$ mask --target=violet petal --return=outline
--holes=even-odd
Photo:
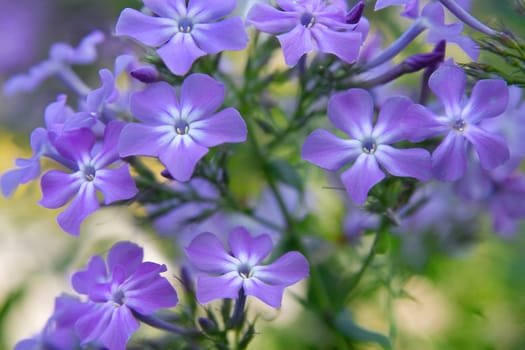
[[[427,150],[418,148],[403,149],[399,149],[386,145],[379,145],[375,155],[380,165],[384,167],[390,174],[402,177],[413,177],[421,181],[427,181],[432,177],[431,164],[431,158],[430,154]]]
[[[233,255],[234,256],[243,263],[253,266],[257,265],[265,259],[271,251],[273,247],[273,243],[269,235],[265,234],[253,237],[250,234],[244,227],[236,227],[231,232],[228,238],[228,243]]]
[[[192,122],[190,132],[191,137],[199,144],[206,147],[212,147],[224,143],[232,143],[245,142],[247,135],[247,128],[245,123],[238,111],[233,108],[227,108],[208,118],[203,118],[199,120]]]
[[[263,266],[255,266],[253,269],[253,276],[269,285],[282,285],[287,286],[295,283],[309,276],[309,267],[308,262],[304,256],[297,252],[293,251],[285,254],[271,264]]]
[[[196,291],[197,299],[200,304],[204,304],[213,300],[227,298],[236,299],[243,284],[243,280],[237,271],[231,271],[220,276],[210,276],[202,275],[198,277]]]
[[[342,139],[323,129],[319,129],[314,131],[306,138],[301,151],[303,159],[308,161],[327,170],[336,171],[345,165],[354,160],[362,153],[361,148],[361,143],[356,140],[348,140]]]
[[[360,89],[350,89],[350,90],[333,95],[328,104],[328,116],[331,122],[339,129],[343,131],[350,136],[357,139],[361,139],[370,136],[372,132],[373,107],[373,102],[371,96],[366,90]]]
[[[465,139],[463,136],[453,131],[448,134],[434,151],[432,155],[432,165],[434,177],[442,181],[456,181],[464,175],[466,168],[466,150]]]
[[[341,178],[344,185],[351,198],[357,205],[361,205],[366,202],[369,190],[383,179],[385,175],[378,165],[377,161],[373,155],[361,154],[356,160],[352,166],[341,174]]]

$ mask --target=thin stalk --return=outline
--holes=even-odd
[[[455,0],[439,0],[445,7],[459,19],[466,24],[472,28],[480,32],[489,36],[496,36],[501,34],[486,25],[473,16],[456,2]]]

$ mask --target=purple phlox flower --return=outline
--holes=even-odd
[[[488,131],[502,135],[505,139],[509,149],[510,157],[508,161],[498,168],[499,171],[506,171],[507,174],[514,170],[521,162],[525,156],[525,103],[522,98],[523,93],[522,89],[516,86],[509,86],[509,101],[506,110],[500,116],[484,120],[479,124]],[[499,170],[504,166],[506,170]]]
[[[105,110],[112,104],[118,101],[119,97],[119,92],[115,85],[115,77],[111,71],[107,69],[102,69],[99,71],[99,75],[101,82],[101,86],[87,94],[86,100],[85,110],[93,116],[93,117],[100,118]]]
[[[22,158],[18,158],[14,161],[17,168],[5,172],[2,176],[0,182],[2,193],[4,197],[8,197],[12,195],[19,186],[37,178],[40,174],[40,160],[46,151],[46,145],[48,141],[47,136],[47,132],[42,128],[36,128],[31,134],[31,147],[34,154],[28,159]]]
[[[473,88],[470,99],[465,99],[464,92],[466,81],[466,75],[462,69],[454,65],[444,64],[430,76],[429,86],[444,107],[444,114],[437,114],[421,105],[414,105],[407,111],[404,122],[409,140],[414,141],[420,141],[430,137],[442,134],[446,136],[432,154],[432,165],[434,176],[441,181],[454,181],[462,177],[465,172],[466,164],[466,149],[468,144],[472,145],[476,152],[483,168],[492,169],[504,163],[509,157],[509,152],[505,140],[501,136],[484,129],[480,124],[483,119],[496,117],[505,111],[508,100],[508,89],[504,80],[494,79],[479,80]]]
[[[314,51],[333,54],[347,63],[355,62],[361,45],[366,35],[360,32],[361,22],[353,23],[346,23],[346,5],[342,2],[332,2],[321,0],[303,0],[299,1],[285,0],[277,0],[280,10],[267,4],[257,3],[251,8],[247,16],[248,22],[254,25],[256,29],[265,33],[276,34],[282,48],[286,64],[293,67],[304,54]]]
[[[46,108],[44,114],[46,129],[40,127],[35,129],[31,134],[31,140],[30,142],[33,154],[29,159],[18,158],[15,162],[17,168],[4,173],[1,180],[1,187],[3,195],[6,197],[12,195],[18,186],[35,179],[40,175],[40,160],[44,157],[50,158],[66,166],[72,166],[72,162],[60,155],[53,145],[53,141],[63,133],[82,128],[91,128],[97,121],[87,113],[83,112],[76,113],[70,107],[66,105],[67,97],[64,95],[59,95],[56,102],[49,104]]]
[[[443,6],[438,3],[429,3],[422,9],[421,18],[425,26],[429,28],[426,40],[431,43],[436,44],[443,40],[457,44],[471,59],[476,60],[479,56],[479,46],[470,37],[462,36],[463,24],[459,23],[445,24],[445,18]]]
[[[69,205],[58,217],[58,222],[64,231],[77,236],[80,230],[80,225],[83,220],[98,209],[100,205],[97,195],[97,190],[103,194],[105,205],[133,197],[138,191],[129,172],[129,165],[125,164],[116,167],[120,160],[116,148],[119,136],[125,123],[114,121],[107,125],[104,136],[104,141],[101,147],[96,147],[96,137],[92,131],[84,128],[66,133],[55,140],[54,144],[59,154],[71,161],[74,166],[70,168],[72,173],[65,172],[60,170],[52,170],[43,175],[41,182],[43,197],[40,204],[47,208],[58,208],[64,206],[70,199],[74,198]]]
[[[417,189],[406,205],[399,210],[398,215],[400,219],[400,226],[396,231],[403,235],[421,235],[425,233],[430,232],[443,236],[453,235],[457,233],[456,228],[464,226],[467,223],[474,221],[478,214],[477,208],[468,205],[459,197],[451,184],[447,183],[431,182]]]
[[[316,130],[309,135],[302,146],[302,158],[318,166],[331,171],[336,171],[353,161],[351,166],[341,174],[342,181],[351,198],[356,204],[361,205],[366,201],[369,190],[386,176],[381,167],[394,176],[413,177],[423,181],[427,180],[431,177],[430,166],[430,155],[426,150],[417,148],[403,149],[394,148],[390,145],[406,139],[405,129],[401,122],[406,110],[413,104],[407,97],[392,97],[384,103],[380,111],[375,125],[373,125],[374,113],[374,106],[372,98],[366,90],[360,89],[352,89],[332,96],[328,104],[328,116],[331,122],[340,130],[349,135],[352,139],[342,139],[328,131],[323,129]]]
[[[352,244],[358,242],[366,230],[374,230],[379,228],[380,220],[380,216],[377,214],[369,212],[358,207],[354,205],[350,205],[348,209],[348,213],[345,217],[343,223],[343,232],[344,238]]]
[[[121,156],[141,155],[158,157],[173,178],[179,181],[186,181],[190,179],[197,163],[207,152],[209,148],[224,143],[235,143],[245,141],[247,134],[246,124],[236,109],[232,108],[227,108],[215,113],[223,102],[225,93],[223,84],[204,74],[192,74],[186,78],[182,84],[180,92],[180,100],[172,86],[164,82],[151,83],[142,91],[134,93],[131,98],[131,113],[142,123],[129,123],[124,129],[121,135],[118,148]]]
[[[130,98],[131,94],[144,88],[144,82],[151,82],[159,80],[159,73],[153,65],[141,63],[135,55],[129,54],[122,54],[115,59],[114,72],[112,80],[108,78],[104,79],[106,83],[101,86],[100,91],[106,85],[104,96],[109,98],[106,102],[105,109],[103,109],[106,119],[114,119],[114,115],[123,114],[129,115]],[[117,85],[116,81],[123,81],[124,83]]]
[[[480,167],[478,163],[471,161],[468,164],[467,171],[464,177],[455,183],[455,190],[464,199],[481,207],[489,212],[492,219],[493,229],[503,236],[513,236],[518,230],[518,221],[525,219],[525,206],[521,205],[525,202],[525,175],[517,170],[510,172],[506,169],[486,170]]]
[[[93,256],[89,262],[87,268],[74,274],[71,281],[74,289],[79,293],[88,296],[88,304],[93,307],[76,321],[75,327],[81,340],[82,345],[95,341],[102,343],[110,350],[125,350],[127,342],[140,325],[134,314],[149,315],[160,309],[174,307],[178,301],[177,293],[166,278],[162,277],[160,273],[167,271],[166,266],[150,262],[143,262],[143,249],[135,244],[128,242],[118,242],[108,251],[107,266],[101,256]]]
[[[15,75],[5,82],[4,89],[4,93],[8,96],[21,92],[30,92],[37,88],[44,80],[53,75],[70,75],[69,66],[77,64],[82,65],[89,64],[95,61],[97,57],[96,46],[104,40],[104,34],[99,31],[94,31],[82,39],[79,45],[75,48],[65,43],[56,43],[51,46],[48,59],[32,67],[28,73]]]
[[[229,298],[237,299],[241,288],[246,295],[254,296],[269,305],[276,308],[280,307],[284,288],[308,277],[309,269],[307,260],[301,253],[294,251],[285,254],[269,265],[262,265],[263,260],[270,254],[273,246],[270,236],[264,233],[253,238],[244,227],[238,226],[231,231],[228,238],[230,254],[221,242],[213,233],[205,232],[196,237],[186,249],[186,253],[190,262],[202,273],[197,276],[197,299],[199,303],[204,304],[217,299]]]
[[[67,95],[59,95],[56,102],[50,104],[46,107],[44,115],[45,123],[47,131],[48,131],[49,139],[52,142],[58,137],[65,133],[84,128],[92,129],[97,123],[97,120],[94,116],[87,112],[75,112],[72,108],[67,105]]]
[[[158,16],[150,16],[129,8],[124,9],[119,18],[116,27],[116,34],[131,37],[148,46],[158,47],[157,52],[168,68],[176,75],[183,75],[187,73],[196,59],[207,54],[214,54],[227,50],[240,50],[245,48],[248,42],[248,38],[241,17],[237,16],[221,20],[235,9],[236,0],[193,0],[189,1],[181,0],[143,0],[145,6]]]
[[[377,0],[375,5],[374,10],[377,11],[390,6],[397,6],[404,5],[404,10],[402,13],[403,16],[414,19],[418,17],[419,11],[419,0]]]
[[[64,294],[55,299],[55,303],[54,312],[47,322],[44,328],[40,334],[30,339],[26,339],[19,342],[15,345],[15,350],[46,350],[50,349],[57,350],[71,350],[80,348],[80,340],[77,335],[74,327],[75,323],[78,319],[92,308],[89,304],[81,302],[78,298]],[[90,343],[91,348],[97,349],[100,347],[95,347]]]
[[[401,245],[402,254],[409,262],[420,266],[427,260],[429,255],[435,253],[437,244],[441,251],[451,253],[465,247],[465,243],[473,242],[475,236],[479,233],[478,221],[480,212],[479,207],[472,205],[456,195],[452,185],[448,183],[431,182],[418,188],[411,197],[408,204],[401,208],[398,213],[400,224],[393,232],[401,238]]]

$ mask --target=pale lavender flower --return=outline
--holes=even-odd
[[[374,10],[377,11],[390,6],[397,6],[404,5],[404,10],[402,15],[411,18],[417,18],[419,11],[419,0],[377,0],[375,5]]]
[[[270,254],[273,244],[269,235],[264,234],[254,237],[243,227],[237,227],[231,231],[228,240],[229,249],[227,250],[218,238],[213,233],[205,232],[196,237],[186,249],[186,253],[190,262],[202,273],[198,274],[196,292],[198,302],[202,304],[218,299],[228,298],[237,299],[241,290],[247,295],[254,296],[271,306],[276,308],[280,307],[283,293],[285,288],[307,277],[309,273],[308,263],[305,257],[297,251],[288,252],[269,265],[262,265],[263,260]]]
[[[355,23],[347,23],[346,5],[340,1],[331,2],[323,0],[303,0],[299,1],[283,0],[278,0],[277,4],[281,9],[279,10],[267,4],[256,3],[250,10],[246,19],[259,30],[266,33],[276,34],[282,48],[286,64],[293,67],[305,53],[316,51],[333,54],[347,63],[352,63],[356,61],[361,44],[365,38],[368,27],[359,22]]]
[[[509,86],[509,101],[506,110],[500,115],[494,118],[484,119],[479,125],[487,131],[502,135],[505,139],[509,149],[510,157],[508,161],[498,168],[498,171],[509,173],[516,169],[525,157],[525,103],[523,100],[523,93],[522,89],[516,86]]]
[[[83,65],[93,63],[97,57],[96,46],[104,40],[104,34],[99,31],[94,31],[85,37],[75,49],[66,43],[56,43],[51,46],[48,59],[32,67],[28,73],[15,75],[7,81],[4,86],[4,93],[9,96],[21,92],[30,92],[37,88],[44,80],[53,75],[58,75],[61,79],[78,93],[81,95],[87,94],[88,89],[70,69],[70,65]]]
[[[178,301],[177,293],[168,280],[159,274],[167,270],[165,265],[161,265],[151,262],[143,262],[143,249],[135,244],[128,242],[118,242],[109,251],[106,265],[103,258],[99,256],[92,257],[86,269],[75,273],[72,277],[72,285],[77,292],[88,296],[88,304],[93,307],[76,321],[75,327],[81,340],[82,345],[98,340],[110,350],[124,350],[129,339],[140,326],[137,316],[143,315],[147,316],[160,309],[172,307],[176,305]]]
[[[69,205],[58,217],[58,224],[68,233],[78,235],[80,230],[80,225],[83,220],[98,209],[100,205],[98,199],[97,190],[103,193],[105,205],[121,200],[128,199],[134,196],[138,191],[129,172],[129,166],[125,164],[113,168],[120,160],[116,148],[119,136],[125,123],[114,121],[108,124],[106,128],[102,147],[95,147],[95,134],[90,130],[85,128],[65,133],[55,140],[54,144],[59,154],[72,163],[71,173],[58,170],[51,170],[42,177],[41,184],[43,195],[40,204],[48,208],[58,208],[64,206],[70,199],[74,198]]]
[[[434,176],[438,179],[444,181],[454,181],[462,177],[465,172],[466,164],[466,148],[468,143],[472,144],[479,158],[482,167],[486,169],[492,169],[504,163],[509,157],[509,151],[505,141],[501,136],[484,129],[480,124],[483,119],[495,117],[505,111],[508,100],[508,89],[504,80],[494,79],[479,80],[473,88],[470,99],[466,100],[464,94],[466,82],[466,75],[462,69],[454,65],[444,64],[433,73],[429,80],[429,87],[439,99],[444,108],[444,114],[437,114],[421,105],[413,105],[407,112],[405,116],[405,124],[409,141],[420,141],[430,137],[442,134],[446,134],[445,138],[434,151],[432,157],[432,165]]]
[[[157,52],[168,68],[176,75],[183,75],[187,73],[196,59],[207,54],[214,54],[226,50],[240,50],[246,47],[248,40],[242,19],[238,16],[220,20],[231,13],[235,8],[237,0],[193,0],[189,1],[181,0],[143,0],[144,5],[158,16],[150,16],[129,8],[124,9],[119,18],[116,27],[116,34],[129,36],[148,46],[158,47]]]
[[[351,166],[341,174],[342,181],[351,198],[356,204],[361,205],[366,201],[369,190],[386,176],[381,167],[394,176],[413,177],[423,181],[427,180],[431,177],[430,168],[430,155],[426,150],[417,148],[398,149],[389,145],[406,139],[405,130],[401,123],[403,116],[412,103],[409,99],[400,96],[391,98],[385,102],[380,111],[375,125],[372,124],[374,119],[374,107],[372,98],[366,90],[358,89],[352,89],[332,96],[328,104],[328,116],[331,122],[339,129],[349,135],[352,139],[342,139],[328,131],[323,129],[316,130],[309,135],[302,146],[302,158],[327,170],[336,171],[353,161]]]
[[[492,226],[496,233],[507,237],[515,235],[518,231],[518,225],[519,221],[525,219],[525,206],[520,204],[525,202],[525,175],[517,169],[510,169],[506,167],[500,167],[493,170],[486,170],[480,167],[478,163],[470,161],[467,167],[467,171],[464,177],[455,183],[455,190],[462,198],[475,204],[488,211],[492,219]]]
[[[246,138],[247,132],[246,125],[237,110],[233,108],[228,108],[215,113],[223,102],[225,93],[223,84],[204,74],[192,74],[185,79],[180,90],[180,99],[172,86],[164,82],[151,83],[142,91],[134,93],[131,98],[131,113],[142,123],[129,123],[122,132],[118,147],[121,156],[142,155],[158,157],[173,178],[179,181],[186,181],[190,179],[199,160],[208,152],[208,148],[224,143],[232,143],[243,142]]]

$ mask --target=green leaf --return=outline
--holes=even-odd
[[[384,349],[391,350],[392,346],[389,338],[382,334],[363,328],[355,323],[351,315],[347,310],[342,310],[336,317],[334,321],[334,325],[339,332],[345,337],[349,340],[354,341],[370,343],[375,343],[379,345]]]

